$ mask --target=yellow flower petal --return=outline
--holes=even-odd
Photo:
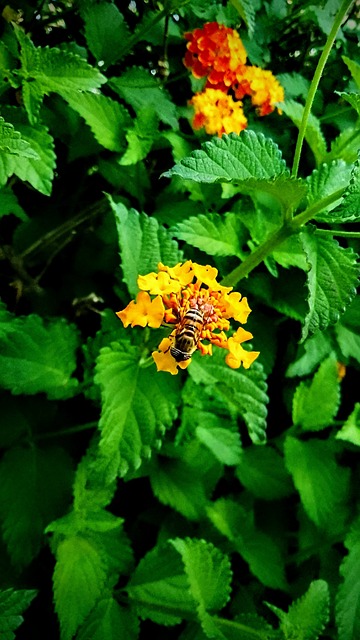
[[[192,261],[190,260],[182,264],[179,263],[173,267],[168,267],[160,262],[158,265],[158,271],[166,271],[174,280],[178,280],[184,287],[188,286],[192,281],[194,277],[192,266]]]
[[[165,309],[161,297],[159,296],[152,300],[147,292],[140,291],[137,296],[136,301],[131,301],[124,310],[117,312],[116,314],[121,320],[125,328],[130,325],[133,327],[137,325],[142,327],[149,326],[153,328],[159,328],[161,325],[164,317]]]
[[[238,292],[233,292],[223,297],[226,309],[224,316],[228,318],[233,318],[237,321],[245,324],[249,315],[251,311],[247,301],[246,297],[241,298],[241,294]]]
[[[171,279],[170,274],[163,271],[161,271],[158,273],[152,272],[146,275],[138,277],[137,282],[139,289],[147,291],[153,295],[164,295],[172,293],[178,293],[181,289],[181,283],[175,280]]]
[[[252,338],[252,334],[241,327],[240,326],[234,336],[228,339],[228,344],[229,354],[226,355],[225,361],[228,366],[232,368],[239,368],[242,363],[245,369],[248,369],[258,356],[260,352],[254,352],[247,351],[239,344]]]
[[[208,265],[204,266],[193,263],[193,267],[194,275],[196,276],[197,280],[205,284],[215,292],[220,285],[216,282],[216,278],[218,274],[218,270],[214,267]]]

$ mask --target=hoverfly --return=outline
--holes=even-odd
[[[190,359],[192,355],[196,350],[205,321],[204,312],[197,308],[190,308],[188,310],[180,321],[176,328],[174,336],[174,343],[170,348],[170,352],[176,361],[177,362],[182,362]]]

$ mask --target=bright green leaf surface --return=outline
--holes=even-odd
[[[62,319],[53,320],[46,326],[40,316],[32,315],[13,321],[10,331],[0,340],[0,381],[4,388],[8,389],[15,394],[32,394],[43,392],[47,394],[49,398],[66,398],[73,395],[74,390],[78,383],[76,379],[71,377],[76,367],[76,349],[78,345],[78,335],[73,325],[69,325]]]
[[[360,199],[360,160],[358,159],[355,163],[351,173],[351,180],[344,194],[344,197],[340,205],[327,220],[326,216],[324,221],[334,223],[357,222],[360,220],[360,209],[359,205]]]
[[[97,604],[95,608],[88,617],[77,635],[77,640],[119,640],[119,637],[123,637],[129,640],[137,640],[139,632],[139,623],[135,613],[126,608],[120,606],[116,600],[110,595],[107,597],[103,597]]]
[[[336,438],[348,442],[357,446],[360,446],[360,403],[357,402],[354,409],[344,424],[340,431],[336,434]]]
[[[348,68],[358,88],[360,89],[360,64],[354,60],[353,60],[346,56],[342,56],[343,61],[344,61]]]
[[[359,539],[349,545],[349,552],[343,561],[340,570],[343,581],[337,593],[336,608],[336,619],[339,632],[339,636],[343,640],[353,640],[360,635],[360,582],[359,577],[360,555],[360,544]],[[355,533],[359,534],[358,527]]]
[[[335,160],[328,164],[321,164],[319,168],[315,169],[307,179],[308,189],[308,204],[310,205],[330,195],[339,189],[348,185],[351,173],[351,168],[347,163],[342,160]],[[341,202],[341,198],[333,202],[327,209],[316,216],[317,220],[322,221],[322,220],[331,222],[334,215],[337,219],[336,213],[330,213]]]
[[[313,233],[304,231],[301,237],[309,266],[308,281],[309,294],[308,298],[309,310],[305,320],[302,337],[303,341],[310,334],[323,329],[336,322],[354,296],[360,270],[356,264],[356,255],[350,248],[344,249],[335,239],[317,236]]]
[[[15,635],[14,631],[22,624],[23,620],[22,614],[28,607],[36,594],[36,591],[32,590],[25,590],[2,589],[0,592],[0,632],[2,640],[15,640]]]
[[[15,130],[12,124],[5,122],[4,118],[0,116],[0,154],[10,154],[27,158],[37,159],[38,157],[37,153],[33,150],[28,142],[22,138],[20,132]]]
[[[9,188],[4,188],[0,190],[0,218],[6,215],[12,214],[24,221],[28,219],[26,214],[24,210],[20,205],[13,191]]]
[[[251,131],[244,131],[238,136],[234,134],[225,135],[221,138],[215,138],[211,141],[204,143],[201,150],[194,151],[191,156],[182,160],[164,175],[170,177],[177,175],[182,178],[206,183],[240,181],[250,178],[269,179],[286,171],[285,163],[277,146],[273,141]]]
[[[200,474],[188,463],[182,460],[171,460],[166,459],[161,463],[159,460],[150,476],[151,485],[154,494],[162,503],[171,507],[190,520],[196,520],[202,517],[204,514],[206,503],[206,494],[203,480]]]
[[[242,257],[244,253],[241,246],[247,235],[246,229],[242,224],[238,216],[232,213],[228,213],[222,216],[213,212],[213,214],[193,216],[171,228],[170,233],[177,238],[186,241],[189,245],[197,247],[209,255],[226,256],[231,255]]]
[[[294,483],[300,495],[301,501],[308,516],[318,527],[324,530],[333,531],[340,528],[343,521],[347,515],[346,506],[348,495],[349,470],[337,464],[333,450],[328,442],[314,439],[306,442],[298,440],[294,437],[288,436],[285,442],[285,463],[293,477]]]
[[[339,95],[344,99],[357,111],[358,115],[360,115],[360,94],[357,93],[353,93],[339,92]],[[359,72],[359,80],[360,78],[360,71]],[[359,64],[359,68],[360,70],[360,65]]]
[[[324,629],[329,620],[329,613],[330,599],[329,588],[327,584],[324,580],[316,580],[311,583],[307,592],[290,606],[288,611],[282,619],[280,627],[286,640],[313,640],[317,640]]]
[[[329,426],[335,417],[339,407],[340,401],[340,384],[336,357],[333,353],[321,364],[319,369],[313,378],[310,384],[303,382],[297,387],[293,400],[293,421],[295,425],[301,426],[303,430],[317,431]]]

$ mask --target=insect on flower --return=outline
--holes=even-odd
[[[173,267],[158,263],[158,273],[153,272],[138,278],[138,286],[140,290],[135,301],[131,301],[125,309],[116,313],[126,327],[133,326],[159,328],[163,325],[173,325],[174,329],[169,336],[163,339],[152,356],[159,371],[166,371],[174,375],[178,373],[178,367],[184,369],[190,364],[193,353],[198,349],[202,355],[212,355],[212,345],[229,350],[225,360],[230,368],[238,368],[241,364],[247,369],[260,353],[244,350],[242,343],[253,338],[252,334],[241,327],[230,337],[225,334],[230,328],[230,317],[244,325],[250,312],[247,299],[237,292],[233,292],[231,287],[224,287],[216,281],[217,269],[188,261]]]

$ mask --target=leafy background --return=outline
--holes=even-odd
[[[6,640],[34,637],[45,629],[48,637],[81,640],[149,637],[191,639],[357,639],[360,635],[360,523],[358,516],[360,421],[360,305],[357,296],[360,193],[359,150],[360,69],[358,3],[322,2],[178,0],[19,2],[1,6],[0,75],[0,386],[0,495],[1,547],[0,636]],[[136,277],[155,269],[159,260],[170,266],[186,259],[216,266],[224,281],[248,296],[252,310],[247,327],[254,335],[253,347],[262,353],[248,371],[227,369],[221,352],[210,358],[194,357],[188,370],[174,377],[146,366],[148,353],[160,342],[159,331],[123,328],[114,312],[126,306],[137,290]],[[246,105],[249,128],[239,136],[210,137],[191,129],[191,110],[186,103],[201,86],[184,67],[185,32],[214,20],[239,30],[251,63],[272,70],[286,90],[282,113],[260,118]],[[329,43],[327,63],[313,102],[298,171],[292,161],[305,106],[324,44]],[[345,17],[331,48],[332,28],[339,16]]]

